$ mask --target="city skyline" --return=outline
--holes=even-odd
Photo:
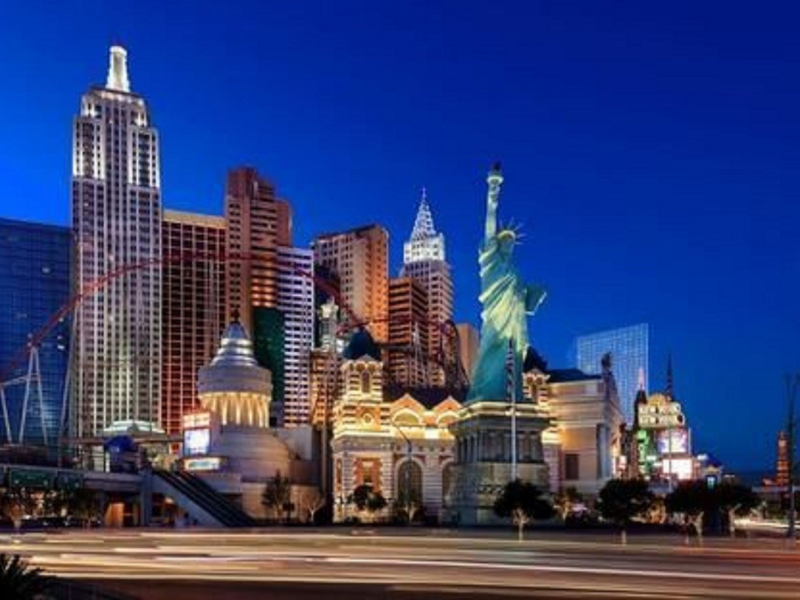
[[[161,43],[130,30],[124,37],[132,56],[133,87],[145,95],[160,130],[164,178],[162,203],[169,208],[220,215],[225,170],[246,160],[278,182],[295,206],[299,245],[306,245],[314,234],[376,221],[391,231],[390,270],[399,265],[398,247],[414,218],[417,188],[425,183],[431,190],[440,227],[448,237],[454,269],[457,319],[476,323],[476,224],[460,222],[461,205],[480,206],[480,179],[488,162],[497,156],[507,161],[506,197],[526,219],[526,232],[537,239],[522,268],[552,292],[532,330],[533,343],[551,360],[560,355],[570,339],[579,332],[605,329],[636,320],[648,320],[659,334],[653,344],[652,365],[662,365],[670,347],[680,365],[677,394],[691,409],[700,447],[709,448],[734,466],[757,467],[773,460],[775,432],[783,426],[782,372],[798,364],[798,352],[791,331],[798,331],[796,310],[796,254],[779,240],[794,211],[776,204],[790,184],[766,185],[780,177],[781,164],[791,164],[788,148],[779,148],[766,155],[778,160],[777,171],[767,161],[728,156],[727,166],[715,162],[710,170],[729,174],[721,180],[691,168],[686,154],[679,159],[662,148],[649,150],[683,176],[678,186],[628,154],[624,155],[635,177],[622,180],[629,168],[605,171],[611,184],[592,190],[594,149],[590,149],[588,180],[570,189],[560,179],[573,170],[588,172],[579,151],[553,169],[553,159],[526,152],[513,134],[493,135],[485,123],[472,133],[479,140],[451,159],[438,139],[449,135],[462,142],[464,137],[447,125],[427,133],[433,148],[402,168],[386,168],[394,152],[411,157],[418,148],[398,134],[385,146],[387,154],[363,163],[374,142],[362,126],[333,166],[361,175],[378,162],[379,177],[339,177],[318,165],[299,162],[297,148],[308,145],[302,115],[308,118],[308,103],[295,121],[285,112],[273,117],[257,103],[227,93],[244,115],[227,115],[232,119],[252,117],[255,110],[283,142],[293,138],[285,157],[259,151],[251,140],[206,159],[183,159],[187,145],[223,145],[224,124],[211,121],[200,132],[189,126],[197,115],[191,107],[182,115],[167,90],[210,85],[195,74],[190,50],[166,52]],[[56,74],[60,61],[29,62],[36,54],[25,49],[41,40],[35,34],[28,43],[15,36],[0,44],[1,54],[19,53],[2,81],[11,90],[6,119],[25,113],[18,101],[38,92],[17,87],[11,79],[20,70],[40,73],[55,84],[45,107],[24,138],[10,125],[2,145],[11,162],[0,174],[8,180],[7,195],[0,197],[4,217],[67,224],[68,205],[63,176],[68,162],[64,131],[76,97],[103,69],[110,28],[101,27],[69,52],[70,67]],[[605,88],[595,82],[559,81],[546,65],[550,60],[565,68],[563,60],[540,56],[537,77],[553,85],[550,94],[578,98],[581,90],[595,91],[600,99],[593,115],[618,120],[620,113],[609,112]],[[537,148],[553,142],[553,135],[576,134],[564,118],[581,113],[565,113],[531,139]],[[636,104],[635,99],[626,101],[679,120],[684,133],[700,131],[691,125],[692,110],[671,112],[659,104]],[[633,136],[634,123],[657,127],[653,139],[681,143],[648,119],[649,113],[632,111],[625,135]],[[675,69],[679,98],[686,98],[700,70],[690,71],[681,80],[678,68],[691,68],[680,60],[666,66]],[[730,33],[744,24],[729,17],[710,34],[725,48],[734,48]],[[466,109],[454,107],[457,122],[465,117],[495,119],[472,104]],[[759,56],[782,74],[788,67],[774,56],[774,46],[766,46]],[[531,119],[509,111],[528,125],[538,122],[551,99],[544,97]],[[762,120],[744,124],[764,132],[759,144],[767,144],[773,122]],[[714,423],[728,409],[743,417],[724,430]],[[644,78],[644,93],[659,99],[666,93]],[[38,161],[35,170],[24,165],[32,151],[54,157]],[[385,129],[386,113],[368,114],[366,122]],[[750,449],[739,449],[734,440],[746,434],[756,438]],[[548,19],[579,23],[580,15],[554,13]],[[353,120],[343,99],[337,105],[346,122]],[[745,176],[734,167],[745,162],[757,175]],[[641,73],[632,65],[622,65],[614,83],[627,72]],[[627,15],[628,24],[640,19],[655,27],[643,14]],[[579,226],[570,218],[586,213],[586,227]],[[656,55],[661,47],[657,39],[644,49]],[[698,41],[693,31],[685,31],[682,39],[687,43]],[[731,172],[745,178],[743,186],[732,185]],[[327,198],[337,209],[315,211]],[[748,383],[743,373],[758,373],[758,383]],[[630,198],[626,204],[614,203],[616,192]],[[755,196],[761,198],[756,220],[752,217]],[[662,388],[657,367],[651,388]],[[285,71],[277,72],[281,82],[292,84]],[[289,30],[294,21],[284,14],[281,21]],[[478,57],[467,51],[466,64],[474,64]],[[607,29],[612,26],[603,17],[592,15]],[[735,192],[734,186],[753,190],[750,195]],[[759,81],[752,70],[738,75]],[[706,164],[709,157],[694,156],[696,164]],[[729,66],[713,64],[726,77]],[[628,246],[645,251],[630,257]],[[608,243],[615,234],[627,243]],[[765,231],[772,234],[765,243],[758,242]],[[373,201],[376,193],[386,194],[385,201]],[[702,199],[701,208],[682,215]],[[225,80],[219,72],[204,79]],[[741,264],[750,280],[741,281]],[[711,119],[711,128],[727,124]],[[370,209],[357,213],[357,202]],[[705,116],[708,106],[694,107]],[[734,130],[723,128],[730,141]],[[407,73],[397,76],[408,84]],[[321,153],[331,159],[333,149]],[[729,105],[727,115],[738,115]],[[166,19],[176,27],[173,14]],[[595,128],[591,133],[610,135]],[[581,75],[571,67],[572,78]],[[745,237],[730,234],[738,229]],[[450,27],[442,35],[454,35]],[[212,101],[223,102],[219,93]]]

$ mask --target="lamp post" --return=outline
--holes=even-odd
[[[407,512],[409,523],[411,522],[411,502],[412,504],[411,491],[412,479],[411,474],[413,455],[413,449],[412,442],[394,419],[392,419],[391,423],[402,436],[406,443],[407,461],[405,471],[406,498],[405,499]]]
[[[788,405],[788,429],[787,433],[788,457],[788,471],[789,479],[788,483],[789,497],[789,512],[787,536],[793,544],[796,538],[796,513],[794,488],[795,470],[795,435],[796,429],[795,402],[798,391],[800,388],[800,372],[793,375],[789,374],[785,376],[786,389]]]

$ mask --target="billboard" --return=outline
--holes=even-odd
[[[690,454],[689,439],[689,429],[677,428],[658,431],[657,437],[657,447],[659,455],[674,454]]]
[[[664,459],[662,462],[662,472],[666,475],[671,475],[682,481],[686,480],[690,480],[694,478],[694,462],[692,458],[674,458],[670,459]]]
[[[183,450],[184,456],[206,455],[209,451],[210,445],[210,428],[203,428],[201,429],[189,429],[184,431],[184,437]]]

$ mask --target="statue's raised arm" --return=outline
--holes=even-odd
[[[497,233],[497,211],[501,187],[503,180],[501,169],[501,165],[498,161],[493,166],[487,177],[488,190],[487,191],[487,211],[486,216],[484,245],[488,245],[494,240]]]

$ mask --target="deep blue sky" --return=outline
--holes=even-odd
[[[458,318],[478,322],[476,248],[480,238],[485,172],[491,161],[502,158],[507,176],[500,211],[525,223],[527,236],[520,250],[521,271],[550,290],[550,297],[532,323],[534,343],[556,365],[564,364],[574,335],[642,321],[651,323],[653,388],[661,388],[667,352],[674,353],[676,386],[694,429],[696,449],[709,449],[737,468],[769,467],[774,458],[774,435],[784,422],[783,372],[800,368],[800,183],[800,37],[792,3],[680,2],[397,2],[392,9],[375,2],[226,2],[191,0],[109,2],[29,0],[0,4],[0,215],[64,224],[68,223],[71,120],[88,85],[105,81],[108,44],[119,39],[128,47],[132,88],[146,96],[161,137],[164,203],[171,208],[221,213],[225,170],[240,163],[253,164],[274,180],[294,206],[296,242],[305,245],[315,233],[376,221],[391,230],[393,272],[401,261],[401,244],[411,228],[421,185],[428,187],[437,226],[446,233],[456,278]]]

